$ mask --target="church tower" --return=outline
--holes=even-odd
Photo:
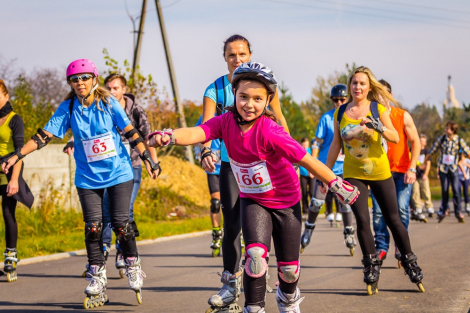
[[[446,109],[455,108],[459,108],[459,103],[457,99],[455,97],[455,91],[453,86],[451,83],[451,76],[448,76],[448,86],[446,92],[446,100],[444,100],[443,104],[444,110]]]

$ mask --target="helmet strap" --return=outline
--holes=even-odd
[[[244,125],[249,124],[254,122],[258,119],[265,114],[267,106],[269,102],[268,101],[264,107],[263,111],[259,116],[254,119],[250,121],[248,121],[244,120],[238,111],[238,109],[236,105],[236,103],[234,103],[235,109],[236,121],[238,125]]]
[[[93,92],[98,88],[98,84],[96,83],[94,86],[86,96],[82,98],[82,97],[77,94],[76,93],[74,89],[72,87],[72,89],[79,99],[80,97],[81,99],[81,103],[83,107],[84,105],[84,103]],[[96,81],[96,76],[93,80],[93,83],[97,82]]]

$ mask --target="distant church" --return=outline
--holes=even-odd
[[[459,102],[455,97],[455,90],[451,83],[451,76],[448,76],[448,86],[446,92],[446,100],[444,100],[443,104],[444,110],[446,109],[455,108],[459,108]]]

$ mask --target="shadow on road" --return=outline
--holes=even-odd
[[[83,310],[82,304],[76,303],[19,303],[4,301],[0,301],[0,307],[7,306],[22,307],[26,307],[23,309],[8,309],[8,312],[32,312],[30,311],[39,312],[51,312],[51,309],[36,309],[32,307],[38,307],[42,306],[47,308],[48,307],[56,307],[69,310]],[[112,305],[127,306],[135,306],[127,303],[116,302],[112,302]],[[118,311],[123,312],[130,311],[135,311],[131,310],[124,309],[126,310],[113,310],[116,312]],[[104,311],[96,310],[94,308],[93,312],[102,312]]]
[[[211,259],[213,258],[209,253],[205,254],[179,254],[175,253],[173,254],[139,254],[139,256],[144,257],[172,257],[170,258],[179,257],[186,257],[203,258],[207,258]]]

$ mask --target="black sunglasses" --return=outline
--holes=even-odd
[[[89,74],[82,74],[84,75],[76,76],[71,76],[69,79],[70,82],[74,83],[78,83],[80,81],[78,80],[85,81],[86,81],[93,77],[93,75]]]
[[[331,98],[331,99],[334,103],[339,102],[343,102],[347,100],[346,98]]]

